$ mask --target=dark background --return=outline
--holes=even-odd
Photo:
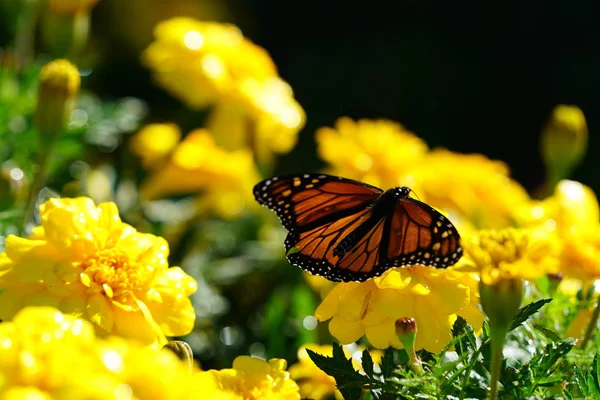
[[[139,53],[152,40],[151,31],[153,23],[172,16],[191,15],[198,19],[217,20],[237,24],[248,38],[267,49],[278,66],[280,74],[293,88],[297,99],[307,112],[307,122],[296,149],[280,160],[278,172],[299,172],[317,169],[322,165],[316,157],[313,135],[318,126],[331,126],[338,117],[367,118],[387,118],[398,121],[427,141],[431,147],[444,147],[461,152],[477,152],[508,163],[515,178],[531,191],[543,182],[543,166],[538,149],[539,132],[556,104],[575,104],[583,109],[590,129],[589,152],[572,177],[600,190],[600,176],[593,171],[600,148],[593,135],[599,118],[600,66],[600,34],[598,12],[592,1],[546,1],[500,2],[495,6],[473,2],[439,2],[414,0],[387,2],[359,2],[289,0],[219,1],[176,1],[172,2],[128,0],[102,0],[93,13],[93,44],[102,61],[88,84],[105,96],[138,96],[151,103],[151,120],[174,119],[191,129],[201,123],[200,114],[191,112],[181,114],[179,102],[151,83],[149,72],[139,64]]]

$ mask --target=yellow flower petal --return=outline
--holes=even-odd
[[[358,340],[363,335],[365,331],[365,327],[358,321],[349,322],[339,317],[333,317],[329,324],[329,330],[333,336],[334,336],[338,339],[340,343],[345,344],[352,343]]]
[[[114,322],[112,309],[109,302],[103,294],[97,293],[89,297],[86,309],[88,318],[94,323],[96,324],[107,332],[112,332]]]

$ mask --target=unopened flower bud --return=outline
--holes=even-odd
[[[191,373],[193,366],[193,353],[190,345],[183,341],[177,340],[172,340],[167,343],[162,349],[168,350],[172,352],[181,360],[185,362],[188,366]]]
[[[554,109],[551,117],[543,131],[541,137],[541,152],[547,168],[552,185],[556,184],[559,180],[567,177],[575,166],[580,163],[586,153],[588,140],[588,131],[585,117],[581,109],[577,106],[557,105]]]
[[[523,280],[519,279],[501,279],[489,285],[481,281],[479,285],[481,306],[489,319],[490,328],[493,330],[497,327],[501,329],[508,329],[520,306],[523,296]]]
[[[38,89],[38,95],[37,106],[35,116],[35,122],[43,140],[48,141],[65,130],[70,116],[73,110],[75,102],[80,86],[80,76],[77,68],[67,60],[54,60],[44,66],[41,71]]]
[[[100,0],[48,0],[47,5],[47,11],[42,16],[42,38],[47,49],[56,57],[72,57],[79,53],[85,46],[88,40],[90,27],[90,12],[92,7]]]
[[[420,359],[417,357],[415,349],[415,342],[417,330],[417,325],[414,318],[404,317],[406,318],[401,318],[395,321],[395,325],[396,335],[404,347],[407,353],[412,366],[417,374],[422,375],[423,371]]]

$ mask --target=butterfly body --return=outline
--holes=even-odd
[[[309,272],[334,281],[363,281],[380,275],[388,269],[394,267],[421,264],[444,268],[455,263],[463,253],[459,243],[460,236],[450,221],[430,206],[409,197],[410,189],[404,186],[384,191],[376,187],[344,178],[321,174],[305,174],[300,176],[276,177],[261,182],[254,187],[254,194],[257,201],[275,211],[289,233],[285,242],[287,257],[290,262]]]

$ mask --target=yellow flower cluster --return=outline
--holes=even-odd
[[[362,283],[352,282],[338,284],[327,296],[314,313],[319,322],[331,319],[328,330],[343,344],[352,343],[364,335],[374,347],[382,349],[392,346],[398,348],[403,348],[395,332],[395,322],[402,318],[415,318],[419,332],[416,338],[416,349],[425,349],[431,352],[439,352],[451,339],[451,327],[458,315],[463,316],[477,331],[482,327],[483,315],[477,307],[478,299],[477,280],[474,274],[449,269],[443,270],[418,266],[390,270],[380,277]]]
[[[157,24],[155,31],[155,41],[145,51],[142,58],[146,66],[151,69],[157,82],[192,108],[215,107],[207,128],[216,136],[218,145],[229,150],[234,150],[247,146],[251,148],[261,162],[271,162],[271,153],[286,153],[296,144],[297,133],[305,123],[305,112],[294,99],[291,87],[278,76],[275,65],[265,50],[246,39],[236,26],[211,22],[202,22],[187,18],[174,18]]]
[[[11,322],[0,323],[0,397],[7,399],[27,400],[124,399],[187,399],[192,398],[212,400],[295,400],[300,399],[299,388],[285,370],[285,361],[274,359],[268,362],[244,356],[237,357],[231,369],[199,371],[195,368],[190,372],[188,365],[180,361],[172,352],[163,350],[159,351],[132,341],[116,337],[102,339],[95,336],[92,324],[87,321],[62,313],[51,307],[29,307],[20,311]]]
[[[165,239],[148,234],[139,233],[131,226],[122,222],[115,203],[103,203],[96,206],[90,198],[51,199],[40,206],[41,223],[27,239],[11,235],[6,238],[5,252],[0,255],[0,319],[9,320],[23,307],[32,305],[51,306],[91,321],[101,335],[113,334],[128,338],[134,338],[145,344],[164,344],[165,336],[178,336],[188,334],[194,326],[195,313],[188,297],[196,291],[196,281],[178,267],[169,268],[167,261],[169,249]]]
[[[348,118],[339,118],[334,128],[322,128],[317,132],[316,137],[320,157],[330,164],[330,171],[334,174],[371,183],[384,189],[399,186],[409,186],[415,191],[421,200],[454,216],[465,218],[477,227],[502,227],[514,224],[516,210],[530,200],[526,192],[517,182],[509,178],[508,169],[504,163],[490,160],[481,154],[466,155],[443,150],[428,151],[427,145],[420,139],[397,124],[387,120],[365,120],[353,121]]]
[[[203,193],[197,199],[197,209],[201,212],[206,211],[213,212],[224,218],[238,217],[243,212],[256,206],[252,196],[252,187],[260,178],[253,161],[251,152],[246,149],[227,151],[217,146],[214,139],[207,130],[200,129],[191,132],[177,146],[171,155],[170,160],[161,168],[155,171],[143,185],[141,189],[142,196],[147,199],[154,199],[165,195],[198,193]],[[148,156],[155,153],[147,151]]]
[[[17,314],[12,322],[0,323],[0,396],[4,399],[38,399],[42,400],[59,399],[158,399],[188,399],[190,392],[202,393],[205,389],[190,377],[185,365],[169,352],[156,350],[114,336],[104,341],[94,336],[94,327],[89,322],[61,313],[52,307],[28,307]]]
[[[337,175],[369,183],[379,187],[386,188],[407,185],[411,178],[410,173],[414,166],[428,151],[428,145],[412,133],[404,129],[400,124],[386,120],[364,120],[354,121],[346,116],[336,120],[335,128],[325,127],[319,129],[315,134],[320,157],[332,166],[331,172]]]

